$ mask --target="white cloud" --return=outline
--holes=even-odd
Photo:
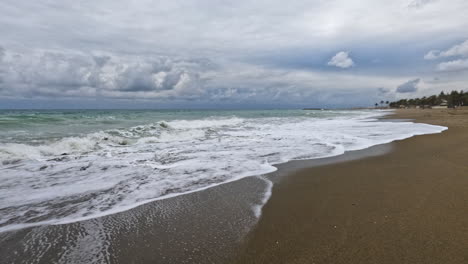
[[[37,51],[24,54],[7,51],[5,58],[0,66],[0,85],[1,95],[20,96],[30,97],[34,96],[81,97],[97,96],[114,97],[163,97],[178,96],[183,97],[191,94],[185,90],[196,91],[201,81],[199,77],[199,73],[209,69],[204,61],[199,62],[191,60],[161,56],[148,56],[144,58],[136,56],[127,56],[111,54],[103,55],[96,55],[78,52],[74,53],[55,51]]]
[[[308,105],[312,104],[343,105],[366,105],[368,100],[375,101],[375,88],[382,85],[390,87],[402,81],[398,78],[394,79],[383,76],[374,76],[358,75],[335,72],[318,72],[307,70],[274,68],[246,63],[237,63],[229,62],[222,64],[212,62],[156,56],[150,57],[126,56],[109,53],[67,53],[56,51],[38,51],[30,53],[17,53],[6,50],[5,64],[0,64],[0,77],[4,82],[0,84],[0,97],[9,98],[63,98],[84,99],[88,98],[152,100],[154,102],[202,102],[211,103],[222,102],[243,104],[247,103],[260,104],[299,104]]]
[[[408,4],[409,9],[410,8],[421,8],[428,4],[429,4],[436,1],[437,0],[414,0],[412,1]]]
[[[443,1],[415,0],[411,2],[407,0],[362,0],[358,1],[342,0],[327,1],[311,0],[302,0],[290,1],[286,6],[282,0],[256,1],[241,0],[230,2],[215,2],[207,0],[184,0],[158,1],[157,5],[151,0],[135,0],[129,6],[128,1],[116,0],[87,1],[78,3],[71,0],[64,0],[53,4],[48,1],[4,0],[0,2],[0,25],[2,25],[2,40],[6,46],[22,46],[63,47],[87,50],[91,47],[95,49],[111,49],[129,52],[153,50],[189,54],[195,51],[204,54],[227,52],[231,55],[260,52],[272,52],[279,48],[298,47],[324,48],[337,43],[365,42],[374,40],[396,42],[409,39],[422,40],[433,40],[433,36],[438,34],[439,38],[445,38],[455,33],[466,34],[468,2],[464,0],[451,0],[449,5]],[[426,6],[415,10],[408,10],[407,6]]]
[[[130,5],[124,0],[78,1],[69,0],[54,1],[1,0],[0,5],[1,46],[5,48],[3,59],[0,63],[0,96],[20,97],[101,96],[111,98],[167,98],[184,99],[205,98],[243,100],[254,98],[260,102],[272,97],[284,100],[310,100],[312,93],[326,93],[331,96],[346,86],[346,93],[364,94],[366,88],[376,94],[376,87],[394,87],[409,79],[408,75],[417,74],[425,79],[424,68],[413,67],[410,56],[399,56],[399,51],[410,50],[422,55],[437,43],[446,43],[466,36],[468,5],[466,0],[437,1],[425,0],[335,0],[331,1],[313,0],[294,0],[285,5],[282,0],[259,1],[240,0],[236,1],[186,0],[158,1],[136,0]],[[345,49],[359,52],[359,72],[323,70],[324,56]],[[347,52],[340,52],[332,58],[329,65],[349,69],[355,64]],[[49,55],[34,52],[51,48],[57,51]],[[447,54],[461,54],[461,48],[446,50]],[[369,57],[376,57],[380,63],[369,66]],[[427,58],[438,57],[439,53],[435,52]],[[397,43],[405,43],[405,47],[397,48]],[[307,62],[309,72],[302,71]],[[318,72],[308,65],[316,65]],[[394,56],[389,61],[385,56]]]
[[[458,59],[442,62],[437,65],[437,71],[444,72],[453,72],[467,70],[468,68],[468,59],[464,59],[468,56],[468,40],[467,40],[459,44],[455,45],[448,49],[444,51],[432,50],[423,57],[428,60],[432,60],[441,58],[458,57]]]
[[[335,66],[341,68],[348,68],[354,66],[354,64],[353,60],[349,57],[349,53],[344,51],[340,51],[342,52],[339,52],[333,57],[331,59],[328,63],[329,66]]]
[[[467,40],[462,43],[454,46],[447,50],[448,51],[441,52],[440,56],[446,57],[455,56],[464,56],[462,57],[468,56],[468,40]]]
[[[454,57],[459,56],[464,57],[468,57],[468,40],[465,41],[450,48],[444,51],[434,50],[429,51],[424,57],[425,59],[429,60],[441,58],[446,57]]]
[[[432,50],[428,52],[424,57],[424,59],[428,60],[432,60],[437,59],[440,55],[440,51],[438,50]]]
[[[468,70],[468,59],[459,59],[457,60],[456,60],[445,62],[438,64],[437,69],[439,71],[457,71]]]

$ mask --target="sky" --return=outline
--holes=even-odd
[[[182,0],[160,1],[138,0],[129,1],[115,0],[49,1],[43,0],[1,0],[0,5],[0,108],[268,108],[345,107],[372,106],[375,102],[418,97],[454,90],[468,90],[468,0],[309,0],[270,1]]]

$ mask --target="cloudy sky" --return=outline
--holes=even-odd
[[[444,91],[468,89],[468,0],[292,0],[246,1],[182,0],[160,1],[138,0],[129,1],[113,0],[74,1],[28,0],[1,0],[0,5],[0,108],[200,108],[343,107],[372,105],[377,101],[428,95]]]

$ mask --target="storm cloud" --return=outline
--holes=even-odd
[[[421,81],[422,80],[418,78],[418,79],[411,80],[404,83],[398,86],[396,90],[397,93],[413,93],[417,91],[418,89],[418,85]]]
[[[120,97],[128,93],[140,94],[146,97],[162,97],[182,95],[183,90],[199,85],[201,81],[198,77],[204,66],[192,61],[187,61],[159,56],[142,58],[132,56],[96,55],[80,53],[66,53],[47,51],[28,54],[20,54],[7,52],[3,62],[0,67],[0,76],[4,81],[0,86],[3,88],[1,94],[10,96],[17,95],[29,97],[34,96],[98,96]]]
[[[374,87],[397,87],[413,76],[431,80],[436,72],[443,81],[426,84],[413,92],[418,95],[445,89],[461,89],[467,78],[462,72],[465,68],[465,42],[459,40],[466,37],[468,2],[463,0],[443,1],[415,0],[381,1],[368,0],[360,1],[292,1],[287,4],[280,0],[251,2],[246,0],[222,3],[207,1],[178,0],[154,3],[146,0],[132,1],[112,0],[78,2],[69,0],[57,2],[44,1],[3,0],[0,6],[0,104],[14,100],[24,100],[67,98],[71,100],[98,98],[112,108],[112,102],[123,99],[134,100],[137,104],[144,101],[164,102],[169,108],[173,102],[188,107],[192,105],[217,106],[229,103],[239,107],[264,104],[298,107],[305,105],[371,105],[381,93]],[[398,48],[397,44],[403,42],[406,48]],[[412,90],[406,86],[399,91]],[[363,9],[367,15],[362,17]]]

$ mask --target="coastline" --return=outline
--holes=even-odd
[[[4,246],[0,250],[4,263],[42,263],[59,262],[88,263],[93,261],[111,263],[155,263],[225,263],[233,261],[259,263],[275,261],[271,259],[262,259],[263,253],[271,254],[261,243],[251,248],[252,243],[259,243],[258,238],[268,244],[271,236],[257,236],[271,215],[280,214],[284,208],[275,205],[279,199],[285,202],[294,202],[284,195],[289,196],[288,191],[284,192],[284,186],[293,187],[289,191],[301,193],[305,187],[291,185],[291,178],[300,178],[304,171],[333,167],[337,164],[345,164],[365,161],[380,157],[385,157],[391,153],[394,143],[375,146],[362,150],[347,152],[343,155],[320,159],[293,161],[276,166],[278,170],[264,176],[274,182],[272,198],[262,210],[269,183],[261,177],[250,177],[217,186],[206,190],[149,203],[121,213],[69,224],[38,227],[0,234],[0,244]],[[310,214],[299,215],[295,223],[299,225],[300,221],[307,221]],[[289,204],[283,214],[288,214],[289,210],[295,209],[300,204]],[[259,220],[256,216],[259,207],[262,211],[262,216]],[[297,238],[293,231],[288,241],[293,241]],[[398,115],[387,118],[412,118]],[[318,177],[320,185],[328,181]],[[276,225],[284,219],[272,219]],[[273,254],[282,254],[280,250],[273,249]],[[273,231],[289,232],[287,228]],[[332,175],[332,179],[337,180],[340,178]]]
[[[166,199],[154,201],[123,212],[87,220],[65,224],[38,226],[0,233],[0,263],[178,263],[229,263],[236,259],[248,236],[258,222],[265,203],[270,197],[272,183],[276,184],[295,172],[305,168],[381,155],[391,152],[392,143],[375,146],[361,150],[347,152],[343,155],[311,160],[296,160],[277,165],[278,170],[263,176],[253,176],[215,186],[211,188]]]
[[[262,216],[238,254],[237,263],[466,263],[468,256],[465,246],[468,242],[467,202],[468,170],[466,159],[468,152],[468,110],[435,109],[431,110],[399,110],[388,119],[413,119],[418,122],[447,126],[448,130],[442,133],[418,136],[391,143],[395,150],[383,155],[307,168],[294,172],[273,187],[273,195],[264,207]]]
[[[261,177],[249,177],[200,191],[147,203],[126,211],[97,218],[65,224],[47,225],[0,233],[0,263],[132,263],[225,263],[234,258],[234,251],[257,221],[253,206],[263,202],[265,189],[270,185]]]

